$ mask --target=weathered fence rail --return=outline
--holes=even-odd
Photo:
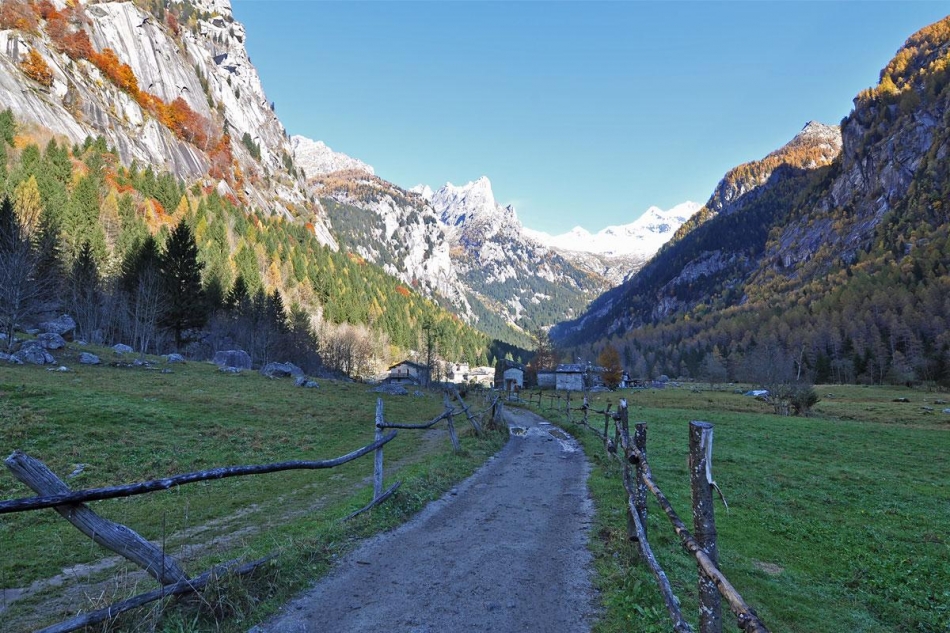
[[[244,575],[253,571],[275,557],[271,556],[241,565],[236,562],[220,565],[190,579],[177,560],[130,528],[101,517],[85,504],[89,502],[153,493],[192,483],[235,477],[260,475],[284,471],[335,468],[369,454],[374,453],[373,499],[369,504],[343,518],[348,520],[382,503],[399,489],[401,481],[383,491],[383,447],[397,437],[397,429],[425,430],[445,419],[454,450],[461,451],[452,416],[464,412],[477,435],[482,433],[482,427],[477,418],[490,413],[488,425],[498,421],[501,407],[498,397],[491,401],[482,413],[474,415],[458,393],[454,393],[462,408],[454,409],[446,393],[444,400],[445,412],[428,422],[419,424],[385,422],[382,398],[377,400],[374,441],[337,458],[314,461],[288,461],[265,464],[221,467],[136,483],[74,491],[39,460],[17,450],[5,459],[5,465],[16,478],[36,492],[38,496],[0,501],[0,514],[52,509],[97,543],[141,567],[161,585],[159,589],[144,593],[102,609],[81,614],[71,619],[43,629],[40,633],[65,633],[112,619],[121,613],[167,597],[197,591],[222,574]]]
[[[570,394],[566,398],[565,414],[568,421],[587,427],[601,438],[608,453],[621,461],[623,468],[623,485],[627,493],[628,535],[638,546],[641,556],[656,580],[675,631],[679,633],[691,633],[693,629],[683,618],[678,600],[665,573],[657,561],[649,544],[647,530],[647,496],[651,492],[671,523],[685,550],[697,560],[700,621],[700,633],[722,633],[721,598],[725,599],[737,619],[737,626],[746,633],[769,633],[768,629],[718,567],[718,549],[713,504],[713,489],[719,489],[712,477],[713,424],[694,420],[689,426],[689,458],[694,534],[689,531],[655,481],[647,459],[646,442],[647,424],[637,423],[633,438],[630,434],[626,399],[621,399],[617,410],[611,414],[611,402],[602,410],[591,409],[586,395],[580,408],[570,408]],[[591,424],[590,413],[604,416],[603,432]],[[582,419],[573,421],[571,411],[582,411]],[[610,422],[615,433],[610,434]]]

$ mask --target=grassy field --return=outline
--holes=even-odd
[[[323,381],[318,389],[300,389],[289,379],[269,380],[252,371],[237,375],[223,374],[207,363],[166,365],[158,358],[153,368],[78,365],[75,349],[56,357],[72,371],[59,373],[41,367],[0,365],[0,452],[4,457],[17,448],[39,459],[64,479],[82,464],[82,473],[66,481],[76,489],[128,483],[219,466],[333,458],[373,441],[376,394],[363,384]],[[343,524],[339,519],[371,499],[372,457],[366,457],[333,470],[297,471],[194,484],[155,494],[93,503],[93,508],[105,517],[128,526],[167,549],[193,576],[220,562],[238,558],[250,560],[277,552],[279,557],[250,579],[225,579],[200,602],[165,604],[121,618],[115,629],[144,631],[245,630],[322,572],[358,538],[398,524],[472,471],[504,443],[503,433],[480,440],[462,429],[463,454],[454,455],[442,424],[439,432],[402,431],[385,449],[387,486],[397,478],[405,482],[396,496],[379,509]],[[3,631],[29,630],[157,587],[156,583],[87,539],[51,510],[0,516],[0,618]],[[424,422],[442,412],[441,394],[418,396],[383,396],[387,421]],[[0,499],[29,496],[33,493],[4,470],[0,475]],[[116,360],[111,351],[95,349],[106,362]]]
[[[715,424],[713,473],[731,508],[716,507],[721,569],[773,632],[950,632],[950,428],[950,395],[903,389],[820,386],[821,400],[811,418],[777,417],[765,403],[732,392],[689,388],[628,392],[631,427],[636,420],[648,422],[648,455],[656,481],[685,521],[691,522],[687,453],[689,420],[705,420]],[[581,438],[593,466],[590,484],[598,511],[592,542],[605,612],[596,632],[669,631],[669,621],[653,579],[626,538],[625,501],[618,462],[609,460],[598,437],[548,409],[546,398],[543,413]],[[651,495],[648,526],[651,545],[672,582],[688,619],[697,624],[696,565],[682,548],[669,523]],[[593,404],[601,410],[608,397],[616,404],[619,394],[602,394]],[[725,631],[736,622],[724,603]]]

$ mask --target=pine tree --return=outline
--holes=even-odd
[[[68,306],[71,314],[75,317],[80,335],[84,340],[90,341],[94,340],[94,334],[99,328],[100,322],[103,315],[101,309],[103,298],[100,283],[99,269],[89,242],[85,242],[81,248],[79,254],[74,260],[68,279]]]
[[[187,330],[202,327],[207,321],[207,312],[201,278],[202,263],[198,261],[198,249],[189,226],[183,219],[176,227],[165,244],[165,249],[160,259],[159,268],[162,278],[164,301],[165,308],[159,325],[174,332],[175,348],[180,350],[184,342],[183,335]]]

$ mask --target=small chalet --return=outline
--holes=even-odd
[[[424,381],[427,374],[427,369],[425,365],[406,360],[388,367],[389,374],[386,382],[400,384],[420,384]]]
[[[586,384],[585,376],[588,370],[588,366],[584,364],[560,364],[555,371],[555,387],[557,390],[574,391],[584,391]]]
[[[556,370],[552,369],[545,369],[537,371],[537,386],[542,389],[547,388],[553,389],[556,388]]]
[[[520,391],[524,386],[524,379],[525,369],[523,365],[512,360],[503,359],[496,364],[495,373],[495,387],[510,392]]]

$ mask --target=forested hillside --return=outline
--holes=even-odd
[[[113,148],[100,138],[71,148],[37,127],[18,124],[10,111],[0,113],[0,196],[9,200],[4,235],[3,258],[25,262],[14,284],[7,274],[0,299],[0,318],[8,329],[63,310],[75,316],[81,338],[104,343],[124,342],[143,352],[182,351],[199,358],[231,345],[246,347],[258,364],[272,360],[293,360],[315,371],[323,364],[350,375],[367,375],[385,365],[392,355],[419,349],[423,330],[434,333],[439,354],[447,359],[486,363],[489,339],[376,266],[321,244],[307,225],[244,209],[233,198],[137,165],[122,167]]]
[[[767,181],[750,190],[730,185],[728,176],[715,192],[704,214],[627,284],[595,302],[585,317],[554,331],[559,340],[591,355],[607,345],[616,347],[634,373],[646,377],[665,373],[676,376],[760,379],[755,374],[765,356],[790,375],[819,382],[950,382],[950,219],[946,208],[950,186],[948,121],[950,117],[950,17],[913,35],[881,74],[880,84],[856,97],[854,111],[842,121],[842,152],[826,167],[785,162],[771,170]],[[718,213],[710,211],[716,201],[727,200]]]

